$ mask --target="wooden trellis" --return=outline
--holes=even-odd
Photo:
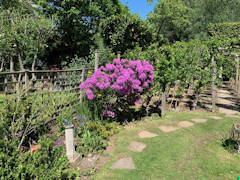
[[[88,77],[98,68],[98,53],[96,50],[95,68],[66,69],[68,70],[38,70],[34,71],[28,70],[23,71],[5,72],[0,72],[0,94],[4,95],[7,102],[10,100],[17,102],[17,99],[19,99],[21,93],[25,93],[29,96],[33,97],[33,102],[39,100],[43,103],[39,107],[39,112],[45,106],[47,107],[54,102],[54,109],[51,113],[51,118],[46,122],[49,122],[56,119],[61,111],[63,111],[65,108],[72,107],[81,103],[83,98],[83,93],[80,88],[80,84]]]

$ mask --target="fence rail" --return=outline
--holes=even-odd
[[[67,91],[70,89],[77,89],[78,86],[79,88],[80,83],[85,80],[89,73],[94,71],[94,69],[88,68],[80,68],[82,69],[78,69],[56,70],[44,70],[32,71],[28,70],[24,71],[6,72],[0,72],[0,91],[1,93],[12,94],[16,92],[20,87],[25,85],[30,84],[32,89],[41,90],[48,90],[60,92],[63,91]]]
[[[1,103],[2,102],[10,100],[16,102],[18,98],[17,92],[21,92],[21,90],[26,90],[27,95],[31,95],[33,97],[35,102],[38,98],[43,104],[42,105],[49,108],[50,103],[54,102],[54,109],[56,109],[52,112],[52,116],[47,119],[47,122],[51,122],[51,121],[56,119],[61,112],[69,108],[74,107],[82,102],[83,96],[82,92],[80,88],[80,84],[89,76],[94,72],[94,68],[82,68],[80,69],[54,70],[33,71],[25,70],[27,71],[5,72],[0,72],[0,94],[5,94],[4,99],[1,99]],[[1,109],[5,107],[5,104],[1,104]]]

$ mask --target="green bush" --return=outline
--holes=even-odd
[[[119,131],[119,124],[117,122],[107,123],[93,122],[89,122],[87,125],[88,130],[91,132],[96,132],[98,136],[102,137],[102,138],[107,140],[111,136]]]
[[[90,121],[84,126],[80,128],[78,128],[78,133],[77,137],[79,140],[80,144],[78,144],[77,148],[77,152],[82,153],[89,153],[87,152],[99,153],[103,152],[103,150],[108,146],[107,141],[109,138],[111,136],[119,131],[119,124],[115,122],[110,123],[94,122]]]
[[[239,39],[240,37],[240,23],[238,22],[226,22],[224,23],[212,23],[208,25],[208,32],[209,36],[214,37],[218,39],[225,40],[236,38]]]
[[[0,140],[0,165],[1,163],[0,171],[0,175],[1,179],[45,179],[49,180],[58,179],[75,179],[73,178],[80,175],[77,172],[72,170],[66,170],[69,166],[68,161],[65,155],[65,152],[63,146],[58,147],[54,145],[54,141],[46,137],[42,137],[39,141],[40,148],[36,152],[31,154],[29,151],[25,153],[21,153],[21,152],[17,150],[15,141],[11,142],[4,140]]]
[[[84,129],[80,136],[78,136],[80,143],[77,147],[76,150],[78,153],[88,153],[90,152],[95,153],[99,153],[103,152],[103,150],[107,147],[107,143],[102,137],[97,135],[96,132],[90,132],[89,130],[85,129]]]

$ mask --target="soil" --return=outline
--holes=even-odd
[[[217,90],[217,97],[218,97],[216,105],[220,113],[223,113],[229,115],[240,115],[240,97],[237,97],[236,93],[233,89],[229,87],[228,82],[226,82],[222,87],[218,87]],[[176,88],[171,88],[168,95],[167,104],[168,105],[167,109],[171,110],[180,111],[193,111],[192,108],[194,97],[194,92],[193,90],[187,91],[186,89],[182,96],[177,97],[176,95],[175,97]],[[200,95],[197,107],[194,111],[197,112],[211,112],[212,107],[211,102],[212,97],[211,94],[211,89],[206,89],[205,92]],[[150,112],[152,111],[161,112],[160,105],[161,107],[161,97],[152,98],[152,99],[150,103]]]
[[[228,115],[239,114],[240,116],[240,108],[238,104],[240,102],[239,100],[230,89],[225,86],[220,89],[218,89],[217,93],[218,99],[218,103],[217,105],[220,113],[223,113]]]
[[[103,153],[102,156],[101,154],[97,162],[96,163],[96,168],[97,170],[102,168],[110,159],[110,157],[113,153],[115,149],[115,138],[116,137],[112,136],[109,141],[109,145]]]

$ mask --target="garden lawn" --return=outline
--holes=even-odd
[[[151,117],[143,121],[132,124],[116,135],[115,142],[115,150],[110,160],[100,171],[94,178],[98,180],[169,180],[176,179],[180,180],[184,179],[189,180],[236,180],[239,175],[240,177],[240,154],[232,154],[225,150],[221,145],[221,141],[222,137],[226,137],[234,122],[240,122],[240,118],[227,118],[220,114],[216,114],[223,119],[217,120],[209,118],[214,114],[185,112],[167,112],[167,115],[162,119],[158,117]],[[204,123],[194,123],[193,127],[182,128],[172,132],[164,133],[158,127],[162,125],[176,125],[181,121],[191,121],[192,118],[204,118],[208,121]],[[132,157],[136,167],[134,170],[130,170],[110,169],[112,164],[123,157]],[[138,141],[146,144],[148,146],[141,152],[133,152],[128,149],[128,144],[133,141]],[[138,137],[138,133],[144,130],[158,134],[157,137],[142,139]]]

